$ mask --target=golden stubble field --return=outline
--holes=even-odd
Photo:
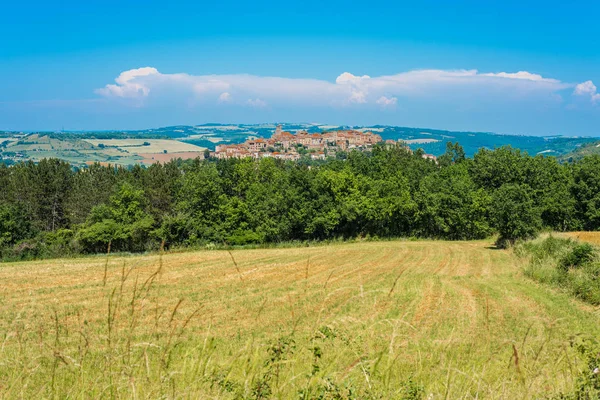
[[[103,140],[93,139],[85,139],[84,141],[98,147],[99,144],[104,144],[105,146],[114,147],[127,151],[133,154],[146,153],[163,153],[165,150],[169,153],[184,152],[196,152],[201,153],[206,149],[189,143],[187,143],[175,140],[165,139],[107,139]],[[143,143],[149,143],[145,147]]]
[[[565,236],[574,239],[590,243],[596,245],[600,245],[600,232],[588,231],[577,231],[575,232],[560,233],[559,236]]]
[[[563,294],[528,280],[520,274],[524,261],[508,251],[492,249],[491,242],[390,241],[343,244],[302,248],[193,252],[158,255],[94,257],[0,265],[0,398],[9,398],[241,398],[332,398],[483,398],[539,398],[570,390],[579,371],[585,367],[569,343],[574,336],[600,334],[598,311]]]

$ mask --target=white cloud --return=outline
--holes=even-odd
[[[356,76],[348,72],[344,72],[337,77],[335,83],[342,87],[346,87],[349,89],[350,93],[346,100],[347,103],[362,104],[367,103],[367,99],[369,87],[371,77],[367,75],[360,76]]]
[[[585,95],[589,94],[592,95],[596,93],[597,89],[593,82],[590,80],[579,84],[575,86],[574,94],[579,95]]]
[[[381,96],[376,102],[376,103],[385,108],[385,107],[389,107],[394,106],[397,104],[397,99],[398,98],[394,97],[389,98],[385,96]]]
[[[573,94],[580,96],[589,96],[593,103],[600,102],[600,93],[597,92],[597,88],[591,80],[576,85]]]
[[[346,72],[345,72],[341,74],[336,78],[336,83],[339,84],[359,84],[363,81],[370,79],[370,76],[366,75],[360,76],[356,76],[350,73]]]
[[[512,101],[522,99],[548,102],[564,89],[575,88],[575,94],[582,90],[590,90],[591,81],[577,86],[525,71],[482,73],[476,70],[413,70],[392,75],[372,77],[368,75],[357,76],[345,71],[333,81],[296,78],[268,77],[243,74],[225,75],[192,75],[183,73],[165,74],[151,67],[123,71],[115,80],[115,84],[109,84],[95,92],[107,98],[146,99],[157,102],[180,98],[196,105],[204,103],[226,103],[262,108],[275,104],[279,107],[387,107],[396,105],[400,96],[408,100],[421,99],[445,100],[454,103],[465,101],[477,102],[477,99]],[[594,89],[589,95],[594,99],[600,97]],[[582,85],[589,85],[578,89]]]
[[[256,108],[263,108],[267,107],[267,103],[264,101],[258,98],[254,99],[248,99],[246,102],[247,105]]]
[[[206,79],[199,80],[192,76],[185,74],[181,74],[181,83],[190,83],[193,87],[193,91],[198,95],[202,95],[208,93],[226,91],[230,89],[231,85],[230,83],[220,78],[214,77],[210,77]]]
[[[142,96],[148,96],[151,89],[136,78],[145,77],[152,75],[159,75],[158,69],[151,67],[142,67],[144,68],[133,69],[122,72],[115,80],[116,84],[108,84],[103,88],[96,90],[96,93],[107,97],[116,96],[114,97],[130,98]]]
[[[232,97],[230,93],[226,92],[224,92],[219,95],[218,100],[217,102],[220,104],[226,103],[230,103],[232,101]]]
[[[503,78],[516,79],[524,79],[526,80],[537,81],[554,83],[558,83],[560,82],[554,79],[545,78],[538,74],[533,74],[529,72],[525,71],[518,71],[520,72],[512,73],[501,72],[499,73],[493,73],[481,74],[484,76],[499,77]]]

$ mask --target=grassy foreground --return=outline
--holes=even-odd
[[[599,336],[600,328],[597,310],[522,276],[523,261],[508,251],[492,249],[491,242],[392,241],[345,244],[306,248],[199,252],[131,257],[104,257],[5,264],[0,266],[0,398],[293,398],[297,399],[392,398],[540,398],[570,391],[579,372],[587,368],[569,342],[577,335]]]

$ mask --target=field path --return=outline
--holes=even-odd
[[[0,266],[0,331],[4,341],[0,353],[0,367],[18,346],[18,329],[35,331],[51,325],[54,310],[58,310],[74,331],[82,317],[91,326],[103,324],[109,292],[121,286],[130,291],[162,266],[150,298],[165,306],[160,313],[145,312],[142,322],[150,325],[153,318],[167,319],[171,309],[182,299],[177,315],[188,315],[197,308],[200,312],[187,325],[190,349],[210,336],[214,338],[217,351],[210,362],[216,365],[230,365],[244,350],[257,354],[277,337],[293,334],[298,347],[310,347],[324,329],[335,332],[335,338],[324,344],[323,369],[333,380],[366,387],[378,382],[386,393],[394,393],[395,385],[412,375],[435,398],[531,398],[555,394],[572,388],[575,373],[583,366],[568,342],[573,336],[584,334],[598,337],[600,330],[598,310],[580,303],[557,291],[534,283],[520,274],[524,261],[508,251],[494,249],[490,242],[389,241],[344,244],[299,248],[222,251],[206,251],[157,255],[98,257],[6,264]],[[311,364],[311,354],[297,350],[297,360],[289,366],[291,376],[302,376],[303,363]],[[232,367],[232,377],[247,373]],[[107,269],[107,285],[102,285],[105,265]],[[123,271],[128,271],[128,278],[122,283]],[[515,348],[518,354],[518,363],[513,359]]]

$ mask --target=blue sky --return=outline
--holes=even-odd
[[[5,2],[0,20],[0,129],[20,130],[131,129],[212,122],[245,123],[284,121],[344,124],[382,124],[522,134],[600,135],[600,54],[595,16],[600,15],[599,2],[510,1],[444,1],[355,3],[347,1],[261,2],[160,2],[66,1]]]

